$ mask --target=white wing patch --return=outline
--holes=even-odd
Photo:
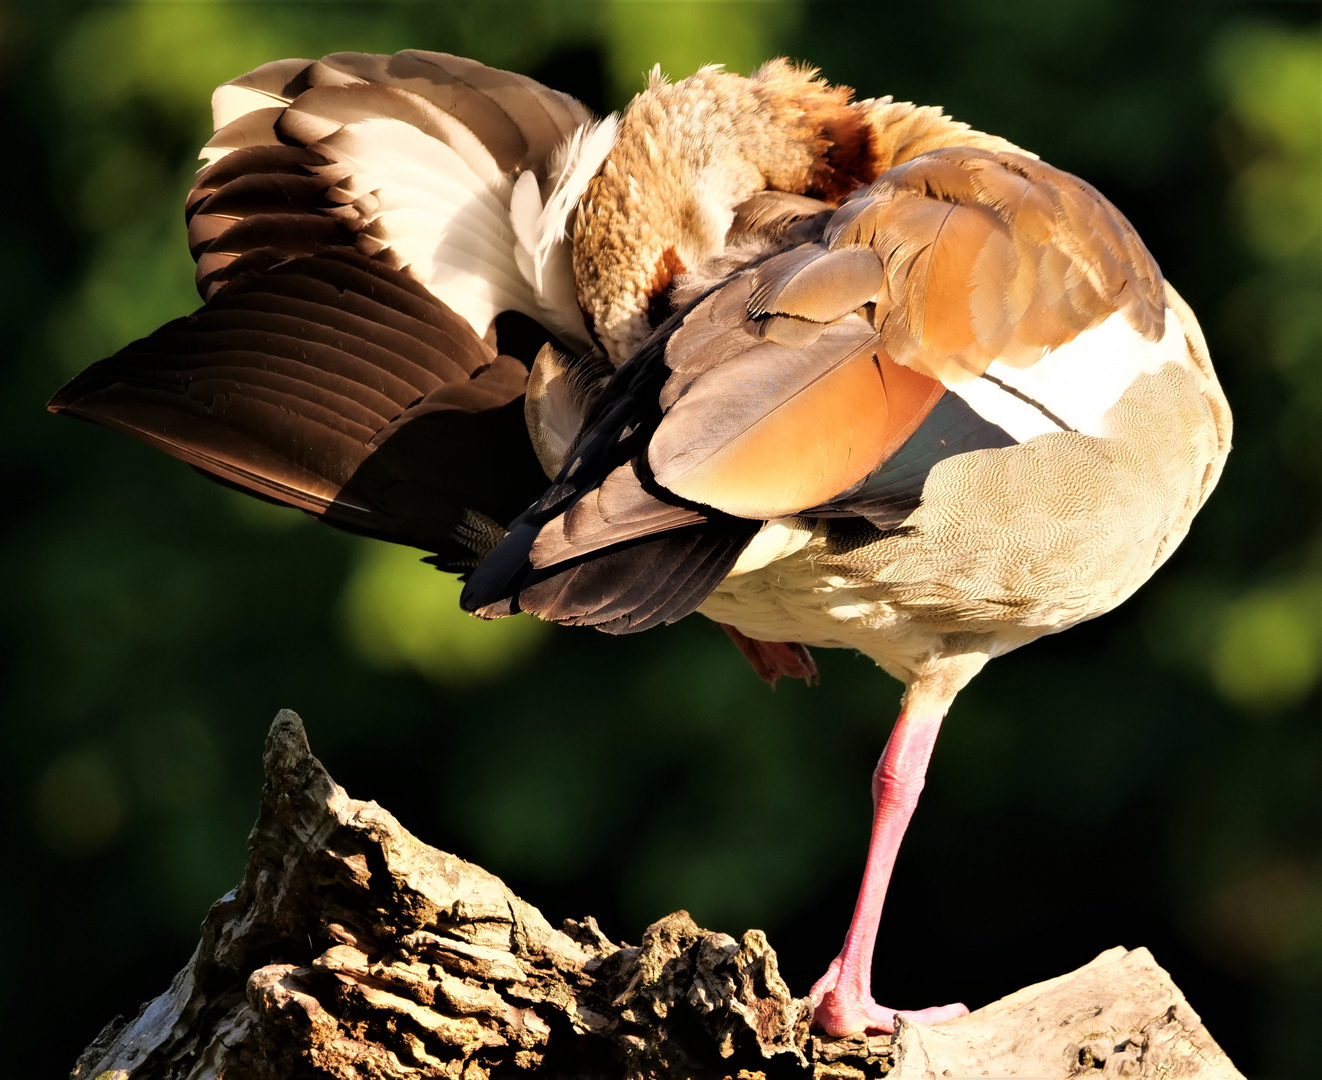
[[[293,99],[284,95],[255,87],[232,83],[226,83],[217,88],[212,95],[213,130],[219,131],[237,119],[263,108],[283,107]]]
[[[401,119],[380,116],[343,122],[315,113],[315,97],[306,108],[286,97],[253,86],[226,84],[212,98],[218,133],[200,154],[209,165],[248,142],[240,120],[262,111],[329,163],[316,169],[336,183],[327,195],[357,230],[359,246],[369,255],[385,252],[484,336],[498,312],[515,309],[546,325],[570,345],[585,352],[593,347],[576,298],[568,226],[581,195],[615,142],[618,117],[580,125],[554,153],[545,180],[540,185],[533,171],[507,176],[475,133],[453,116],[431,107],[427,110],[434,134]]]
[[[805,520],[795,517],[782,517],[766,522],[745,548],[726,577],[730,578],[761,569],[802,549],[812,537],[813,529]]]
[[[1070,429],[1102,438],[1109,434],[1106,414],[1141,375],[1155,373],[1167,363],[1190,365],[1185,336],[1175,312],[1167,308],[1164,336],[1156,343],[1141,336],[1119,312],[1048,353],[1029,368],[1015,368],[996,360],[987,368],[986,376],[947,386],[985,419],[1000,426],[1020,443],[1036,435]]]

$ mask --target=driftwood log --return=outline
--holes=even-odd
[[[286,710],[276,718],[266,742],[264,790],[243,882],[212,907],[188,966],[130,1022],[115,1020],[82,1055],[71,1075],[79,1080],[400,1080],[427,1077],[485,1080],[490,1077],[725,1078],[732,1080],[988,1077],[1241,1077],[1170,979],[1146,949],[1112,949],[1073,973],[1026,988],[959,1020],[932,1028],[902,1022],[894,1035],[824,1040],[809,1032],[810,1002],[792,997],[763,933],[750,930],[741,940],[701,929],[682,911],[647,927],[637,947],[611,943],[590,918],[557,928],[485,870],[419,842],[378,804],[351,799],[311,753],[300,718]]]

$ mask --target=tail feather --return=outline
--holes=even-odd
[[[599,551],[574,562],[536,571],[525,560],[519,573],[498,578],[471,579],[460,600],[465,610],[487,617],[498,617],[521,610],[563,624],[590,626],[612,634],[633,633],[678,620],[694,612],[730,570],[761,523],[730,519],[677,530]],[[500,560],[500,548],[491,558]]]

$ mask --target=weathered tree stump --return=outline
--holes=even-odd
[[[810,1003],[791,996],[763,933],[751,930],[740,940],[700,929],[684,911],[648,926],[638,947],[614,945],[590,918],[557,928],[485,870],[421,843],[378,804],[351,799],[311,754],[300,718],[284,710],[271,726],[264,757],[266,781],[243,882],[209,911],[195,955],[167,989],[128,1023],[117,1020],[83,1053],[72,1074],[77,1080],[397,1080],[427,1077],[722,1078],[731,1080],[959,1077],[1241,1077],[1148,950],[1111,949],[1078,971],[1019,991],[960,1020],[929,1028],[903,1022],[894,1035],[825,1040],[809,1033]]]

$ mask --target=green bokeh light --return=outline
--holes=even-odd
[[[343,591],[342,614],[344,630],[355,651],[367,661],[389,670],[409,667],[444,685],[459,685],[493,679],[527,658],[551,628],[523,615],[492,621],[477,620],[464,613],[457,604],[462,584],[454,575],[441,574],[420,561],[421,553],[392,545],[365,544],[358,562]]]

